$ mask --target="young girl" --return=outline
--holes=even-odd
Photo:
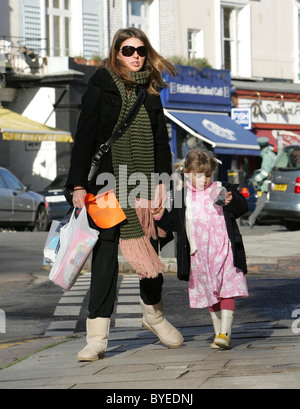
[[[209,308],[215,333],[214,343],[210,344],[212,348],[230,348],[231,331],[235,306],[235,297],[248,297],[245,275],[247,271],[246,260],[242,238],[235,220],[248,211],[247,200],[237,191],[238,185],[211,181],[213,171],[216,169],[217,163],[211,152],[202,150],[197,150],[188,154],[182,165],[185,182],[181,190],[175,192],[173,206],[170,212],[161,208],[153,210],[157,225],[165,230],[177,231],[177,262],[179,279],[189,281],[189,299],[191,308]],[[224,206],[217,205],[212,198],[215,188],[221,185],[227,189]]]

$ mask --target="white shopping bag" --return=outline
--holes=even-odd
[[[47,238],[44,248],[43,255],[43,265],[53,265],[54,262],[58,251],[59,249],[60,233],[60,229],[59,228],[60,222],[56,220],[53,220]]]
[[[43,251],[43,265],[53,265],[60,247],[60,232],[61,228],[69,222],[72,214],[72,209],[70,209],[59,222],[57,219],[52,221],[51,225]]]
[[[97,230],[90,228],[88,221],[86,208],[84,207],[77,216],[78,209],[74,209],[69,222],[60,229],[60,246],[49,275],[50,280],[67,291],[73,286],[77,279],[98,238],[99,232]]]

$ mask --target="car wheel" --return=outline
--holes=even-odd
[[[33,229],[34,232],[47,231],[48,227],[48,217],[47,212],[44,206],[43,205],[39,207],[37,212],[36,219]]]

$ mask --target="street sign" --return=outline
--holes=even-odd
[[[231,111],[231,119],[242,126],[246,129],[252,129],[252,113],[251,108],[232,108]]]

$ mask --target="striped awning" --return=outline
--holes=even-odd
[[[45,141],[66,142],[74,142],[70,132],[66,132],[59,129],[53,128],[27,118],[10,110],[4,108],[0,108],[0,134],[2,134],[2,139],[12,141],[24,141],[41,142]]]

